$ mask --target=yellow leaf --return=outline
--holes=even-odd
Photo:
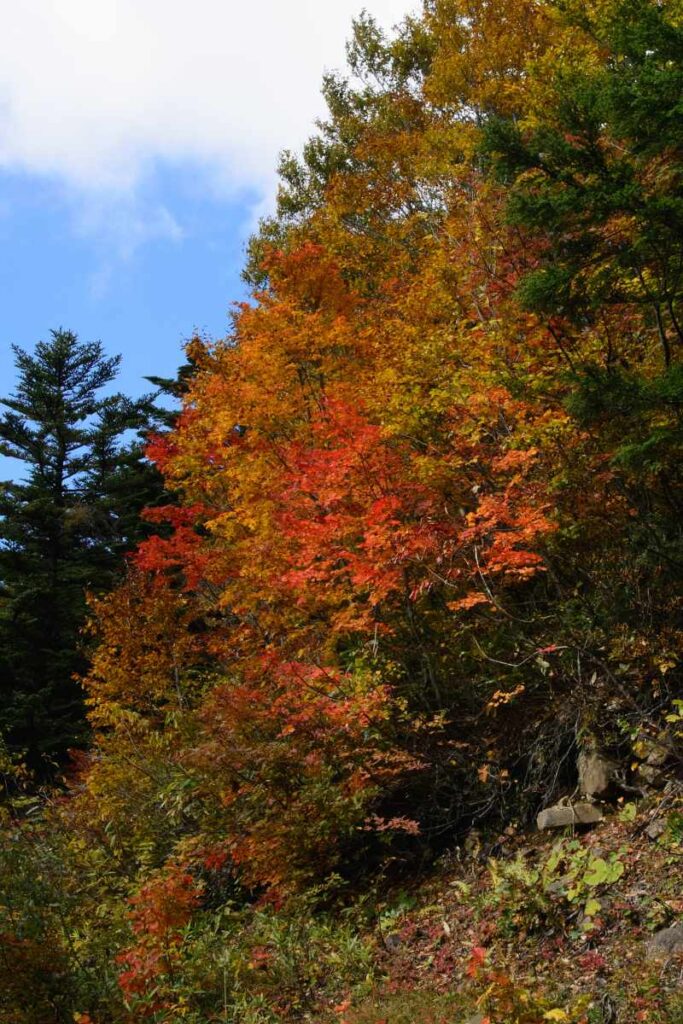
[[[557,1021],[565,1021],[569,1020],[567,1013],[563,1010],[559,1008],[548,1010],[544,1015],[544,1020]]]

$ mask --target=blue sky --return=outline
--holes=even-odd
[[[411,5],[403,0],[254,0],[248,5],[241,0],[173,0],[35,0],[5,10],[0,38],[0,395],[11,391],[13,376],[12,342],[28,349],[59,325],[73,330],[84,340],[100,339],[108,353],[124,354],[119,387],[132,395],[143,391],[145,374],[172,375],[182,359],[181,344],[196,328],[218,338],[226,331],[228,306],[245,295],[240,276],[246,241],[261,214],[273,207],[277,153],[284,147],[299,149],[323,109],[318,91],[324,68],[341,67],[352,18],[365,6],[387,28],[399,22]],[[0,460],[0,479],[9,475],[9,462]]]
[[[0,320],[2,336],[1,373],[4,391],[13,375],[12,342],[30,350],[36,340],[47,336],[50,329],[62,326],[76,331],[83,340],[100,339],[109,353],[120,352],[125,356],[119,386],[133,394],[146,386],[141,379],[148,374],[172,375],[182,358],[181,343],[196,328],[218,338],[225,330],[228,303],[244,295],[240,274],[245,236],[251,224],[249,209],[255,198],[247,193],[229,200],[216,199],[193,187],[191,173],[167,167],[151,176],[143,191],[145,198],[163,196],[164,207],[172,210],[176,227],[144,238],[129,251],[120,251],[118,238],[113,239],[104,226],[97,232],[86,231],[74,222],[73,201],[52,183],[23,174],[0,174],[0,191],[6,205],[0,217]]]

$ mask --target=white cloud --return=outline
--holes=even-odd
[[[395,25],[414,4],[411,0],[325,0],[20,0],[14,4],[4,0],[0,37],[0,167],[54,178],[80,193],[133,194],[149,168],[159,161],[185,161],[207,172],[207,181],[220,182],[234,190],[245,188],[264,197],[272,190],[274,168],[280,148],[297,148],[311,131],[313,119],[323,111],[319,90],[323,69],[342,66],[351,20],[364,5],[385,26]],[[157,209],[157,232],[174,234],[173,224]]]

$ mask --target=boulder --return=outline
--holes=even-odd
[[[579,789],[582,796],[600,798],[606,796],[613,784],[616,770],[615,764],[596,750],[587,749],[582,751],[578,756],[577,763],[579,778]]]
[[[637,774],[637,780],[641,783],[654,789],[662,789],[666,783],[666,776],[657,768],[646,763],[638,765]]]
[[[671,739],[667,731],[662,731],[655,737],[641,734],[633,745],[633,750],[637,757],[652,768],[662,768],[671,755]]]
[[[660,817],[651,821],[645,830],[645,833],[651,840],[656,841],[666,830],[666,821]]]
[[[571,825],[578,825],[595,824],[604,817],[599,807],[587,802],[572,804],[559,804],[541,811],[537,818],[537,826],[539,830],[565,827]]]
[[[657,741],[651,741],[645,762],[652,767],[659,768],[665,764],[669,758],[671,753],[667,735],[666,733],[660,733]]]
[[[656,933],[647,943],[646,950],[647,957],[652,960],[667,960],[676,955],[683,953],[683,923],[677,923]]]

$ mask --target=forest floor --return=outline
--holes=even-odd
[[[518,834],[513,828],[488,845],[475,834],[443,858],[428,880],[395,894],[381,913],[372,937],[375,983],[371,991],[352,990],[336,1006],[320,1005],[312,1019],[340,1024],[540,1024],[546,1020],[576,1024],[683,1024],[683,922],[683,864],[683,797],[672,784],[666,792],[636,804],[621,802],[596,826],[580,832]]]

